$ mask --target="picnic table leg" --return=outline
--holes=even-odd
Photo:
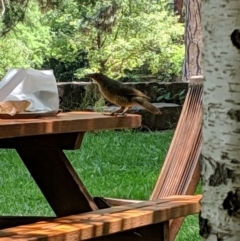
[[[67,147],[66,140],[66,135],[56,135],[56,141],[52,139],[54,136],[49,137],[43,135],[37,145],[29,144],[39,139],[28,137],[27,141],[30,147],[27,147],[26,143],[18,146],[16,149],[22,160],[28,169],[37,184],[43,193],[55,213],[59,217],[73,214],[82,213],[98,209],[92,198],[88,192],[69,161],[59,145],[60,145],[61,141],[60,137]],[[80,143],[84,133],[80,134],[76,137],[78,142]]]

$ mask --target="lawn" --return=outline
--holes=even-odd
[[[65,152],[88,189],[93,196],[102,196],[148,200],[155,184],[172,138],[173,132],[171,131],[145,133],[125,130],[127,131],[106,131],[94,133],[87,133],[84,139],[81,149],[76,151],[67,151]],[[0,199],[0,215],[54,215],[50,207],[20,160],[17,154],[12,150],[0,150],[1,157],[0,162],[0,188],[1,192]],[[186,219],[176,240],[177,241],[196,241],[201,240],[198,234],[198,220],[197,215],[190,216]]]

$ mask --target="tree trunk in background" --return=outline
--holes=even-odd
[[[183,65],[182,76],[182,81],[186,81],[192,77],[190,76],[201,75],[202,75],[202,42],[201,19],[200,11],[201,7],[201,0],[184,0],[185,18],[185,57]]]
[[[184,22],[183,6],[183,0],[174,0],[174,9],[175,13],[179,16],[179,22]]]
[[[240,27],[240,0],[228,0],[204,0],[202,3],[202,25],[204,40],[204,53],[203,57],[205,78],[203,100],[204,111],[203,116],[203,144],[201,166],[203,199],[200,217],[200,233],[206,241],[240,241],[240,52],[232,45],[230,37],[232,32]]]

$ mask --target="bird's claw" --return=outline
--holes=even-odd
[[[111,113],[104,112],[101,114],[108,116],[113,116],[113,114]]]
[[[124,113],[114,113],[115,116],[126,116],[128,114]]]
[[[103,111],[103,115],[112,116],[124,116],[128,115],[125,113],[118,113],[110,112],[112,113],[104,112]]]

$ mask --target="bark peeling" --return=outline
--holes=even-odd
[[[200,229],[199,233],[201,237],[205,238],[209,238],[208,237],[211,231],[211,227],[208,221],[208,219],[206,219],[201,216],[201,211],[199,214],[199,225]]]
[[[237,120],[235,121],[240,122],[240,110],[238,110],[230,109],[227,113],[227,115],[233,120]]]
[[[227,196],[224,200],[223,204],[223,209],[226,210],[227,210],[229,216],[233,216],[240,215],[240,190],[236,190],[235,192],[232,191],[228,192]]]
[[[240,31],[239,29],[235,29],[232,33],[230,37],[233,44],[237,49],[240,49]]]
[[[233,177],[233,173],[230,169],[226,168],[226,166],[225,164],[221,164],[217,162],[217,164],[214,170],[214,173],[210,176],[209,181],[209,186],[218,186],[222,184],[228,185],[227,184],[227,179],[231,178]]]
[[[240,160],[238,159],[233,158],[233,159],[230,158],[228,152],[226,152],[222,151],[221,154],[221,159],[224,161],[229,161],[233,164],[238,164],[236,165],[240,164]]]

